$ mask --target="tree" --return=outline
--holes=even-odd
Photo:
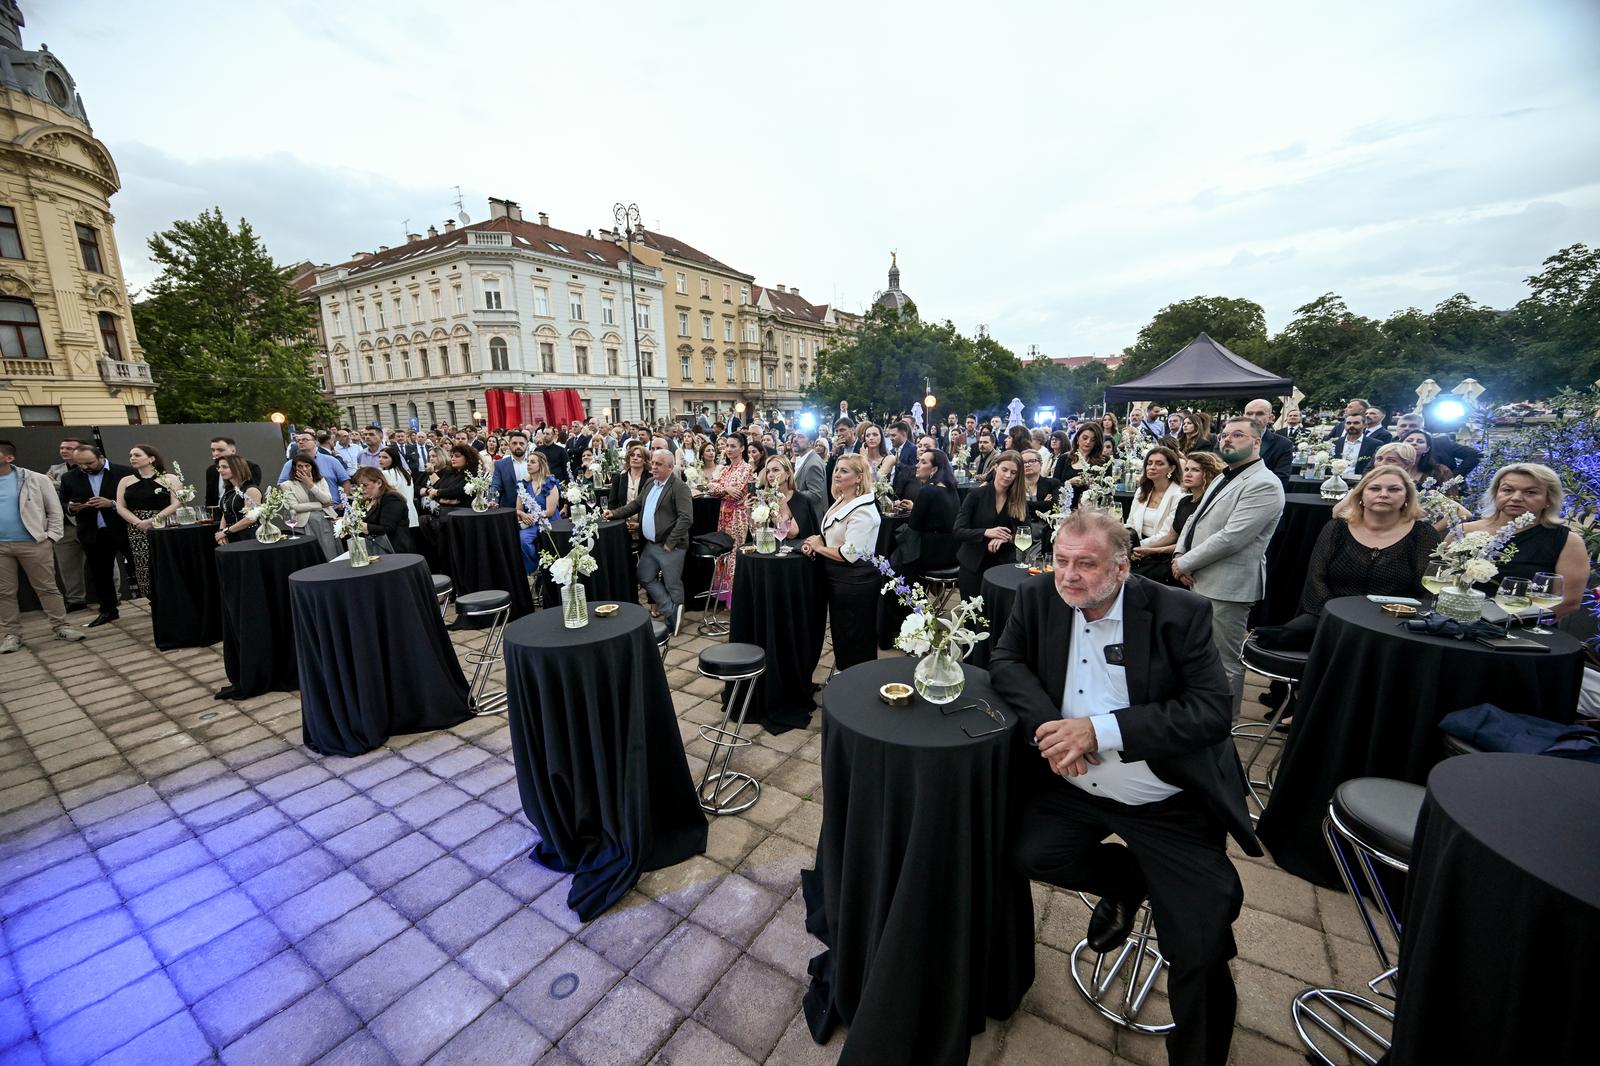
[[[1579,243],[1564,248],[1543,261],[1544,270],[1526,279],[1532,292],[1509,313],[1505,331],[1517,346],[1520,396],[1540,395],[1565,387],[1584,387],[1600,378],[1600,251]]]
[[[1264,309],[1252,300],[1198,296],[1163,307],[1139,333],[1134,345],[1126,349],[1124,361],[1113,376],[1116,382],[1125,382],[1147,373],[1183,348],[1203,332],[1244,358],[1254,361],[1268,350],[1268,336]]]
[[[132,305],[136,326],[159,387],[155,397],[162,422],[251,421],[281,410],[293,423],[327,424],[337,417],[334,407],[323,399],[313,370],[315,315],[288,286],[288,270],[276,266],[246,220],[241,219],[234,230],[215,207],[193,220],[181,220],[147,242],[153,259],[161,271],[143,299]]]
[[[988,353],[989,365],[980,364],[971,341],[959,335],[952,323],[934,324],[922,321],[910,307],[901,310],[873,307],[858,330],[838,345],[819,352],[816,382],[808,396],[810,402],[824,409],[835,408],[840,400],[848,400],[853,408],[884,414],[908,411],[932,386],[941,410],[972,410],[992,405],[995,387],[988,369],[1004,363],[995,352]]]
[[[1274,338],[1269,361],[1274,369],[1293,378],[1296,386],[1314,403],[1343,402],[1370,390],[1370,366],[1362,367],[1360,357],[1376,347],[1381,335],[1379,325],[1375,320],[1351,312],[1341,297],[1330,292],[1297,309],[1295,318]]]

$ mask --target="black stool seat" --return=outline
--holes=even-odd
[[[433,574],[432,577],[433,587],[436,595],[442,594],[453,589],[452,579],[447,575]]]
[[[945,582],[953,582],[959,580],[959,567],[950,567],[928,571],[923,575],[926,580]]]
[[[747,674],[764,667],[765,654],[763,649],[754,645],[738,643],[713,645],[701,652],[699,658],[699,668],[705,674],[723,677]]]
[[[1422,786],[1392,779],[1368,777],[1353,779],[1338,786],[1332,800],[1338,820],[1362,843],[1409,866],[1413,838],[1425,794]]]
[[[734,546],[732,539],[729,535],[718,532],[714,532],[695,537],[692,544],[692,554],[699,558],[715,558],[733,550]]]
[[[483,590],[456,597],[456,607],[459,614],[474,614],[492,611],[508,606],[511,602],[511,593],[501,590]]]
[[[1302,679],[1310,652],[1284,649],[1268,649],[1261,646],[1252,635],[1244,643],[1241,656],[1244,664],[1260,673],[1275,675],[1297,681]]]
[[[670,626],[663,620],[656,619],[651,622],[652,631],[655,644],[659,646],[668,640],[670,633]]]

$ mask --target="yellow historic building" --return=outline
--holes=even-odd
[[[48,49],[23,50],[21,39],[22,15],[14,0],[0,0],[0,426],[119,424],[155,421],[154,384],[134,333],[130,307],[115,241],[109,199],[121,186],[110,152],[93,134],[70,73]]]

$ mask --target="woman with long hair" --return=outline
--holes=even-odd
[[[469,445],[453,444],[450,449],[446,467],[438,476],[431,487],[424,491],[442,508],[466,506],[471,502],[466,492],[466,479],[479,472],[481,461],[478,451]]]
[[[962,502],[953,530],[958,542],[959,585],[963,599],[980,595],[983,573],[991,567],[1014,561],[1013,536],[1019,525],[1027,519],[1027,507],[1023,476],[1022,456],[1008,449],[999,455],[992,464],[988,486],[975,487]]]
[[[821,562],[827,585],[827,602],[836,671],[876,658],[876,608],[882,576],[866,558],[875,552],[881,518],[873,496],[871,472],[865,459],[857,453],[841,456],[834,468],[833,502],[822,518],[820,532],[807,537],[802,546],[802,553]]]
[[[793,466],[787,458],[775,455],[768,458],[757,480],[759,488],[777,488],[782,499],[777,512],[771,519],[776,538],[781,541],[802,540],[820,532],[820,520],[810,499],[806,495],[795,492]]]
[[[380,450],[378,458],[378,468],[386,481],[406,503],[408,515],[408,528],[416,528],[419,524],[419,517],[415,508],[412,477],[397,446],[389,443]]]
[[[1042,461],[1037,451],[1029,449],[1019,453],[1022,463],[1024,492],[1030,518],[1040,512],[1053,510],[1059,501],[1061,486],[1059,482],[1042,474]]]
[[[890,454],[886,449],[882,431],[877,425],[867,422],[858,427],[858,436],[860,443],[857,453],[866,461],[870,470],[876,471]]]
[[[1103,437],[1112,441],[1114,446],[1120,439],[1120,424],[1116,415],[1107,409],[1102,415],[1100,421]]]
[[[1072,451],[1065,457],[1058,457],[1056,479],[1073,490],[1073,510],[1077,505],[1077,498],[1087,486],[1086,475],[1091,467],[1103,466],[1104,435],[1100,423],[1096,421],[1089,421],[1079,425],[1072,437],[1073,445]]]
[[[1185,455],[1195,452],[1216,452],[1215,438],[1211,436],[1211,417],[1203,411],[1190,410],[1183,413],[1180,432],[1178,434],[1178,450]]]
[[[1181,458],[1181,488],[1168,531],[1150,540],[1142,541],[1131,553],[1133,571],[1149,579],[1169,585],[1177,585],[1171,569],[1171,558],[1184,526],[1197,508],[1211,482],[1221,475],[1227,467],[1215,453],[1201,452]]]
[[[1160,537],[1171,529],[1174,514],[1182,492],[1174,483],[1174,478],[1180,476],[1180,457],[1171,449],[1156,445],[1145,454],[1142,477],[1134,497],[1126,523],[1134,532],[1136,545]]]
[[[314,461],[306,456],[298,454],[291,460],[289,477],[280,485],[295,523],[316,540],[330,560],[339,554],[340,550],[332,529],[334,514],[331,494]]]
[[[653,478],[649,469],[649,450],[642,444],[636,442],[629,444],[625,452],[622,472],[611,480],[608,490],[606,508],[615,510],[631,502],[647,489]],[[636,555],[640,548],[640,522],[636,516],[626,519],[632,549]]]
[[[406,553],[414,551],[409,520],[408,497],[391,484],[381,469],[363,466],[351,477],[356,491],[360,492],[367,505],[363,533],[369,537],[384,537],[393,553]]]
[[[527,498],[532,501],[533,511],[529,511],[522,493],[518,494],[515,511],[520,528],[520,539],[526,573],[531,574],[538,570],[538,554],[537,537],[540,527],[558,517],[561,500],[560,483],[552,474],[547,460],[540,452],[529,452],[527,462]]]
[[[1512,537],[1510,544],[1518,549],[1511,559],[1500,566],[1499,580],[1509,577],[1530,578],[1539,573],[1559,574],[1563,579],[1564,601],[1553,610],[1559,619],[1576,610],[1585,593],[1588,575],[1587,554],[1581,537],[1560,519],[1565,493],[1557,473],[1545,464],[1515,463],[1497,470],[1480,502],[1480,513],[1483,517],[1462,527],[1463,534],[1482,530],[1494,534],[1525,514],[1535,515],[1534,522]],[[1478,587],[1487,592],[1493,591],[1493,583],[1481,583]]]
[[[932,570],[945,569],[956,565],[957,542],[954,533],[959,504],[954,473],[945,453],[936,449],[919,454],[915,475],[919,486],[910,501],[910,513],[890,558],[895,571],[910,581]]]
[[[748,496],[752,481],[752,472],[744,457],[744,445],[737,435],[726,435],[721,438],[721,454],[724,461],[707,483],[706,494],[721,500],[718,515],[717,531],[728,535],[736,547],[744,544],[749,535],[750,527]],[[731,589],[738,557],[736,553],[728,559],[726,577],[728,590],[723,599],[731,602]]]
[[[262,502],[262,490],[255,484],[248,462],[238,455],[224,455],[217,460],[216,467],[222,486],[219,495],[219,527],[215,537],[218,544],[254,539],[256,520],[248,516],[247,512]]]
[[[1056,430],[1048,435],[1048,452],[1040,473],[1061,483],[1068,480],[1067,470],[1070,463],[1070,454],[1072,447],[1070,436],[1064,430]]]
[[[1433,453],[1432,438],[1424,430],[1414,429],[1400,435],[1392,444],[1408,446],[1414,453],[1412,465],[1419,484],[1433,478],[1435,488],[1442,486],[1454,479],[1455,475],[1451,468],[1438,462]],[[1448,489],[1447,494],[1453,497],[1459,496],[1459,486]],[[1378,454],[1383,454],[1381,447]]]
[[[134,564],[135,581],[141,595],[148,599],[151,594],[149,533],[158,519],[164,522],[179,506],[178,491],[180,486],[176,477],[167,473],[163,459],[154,448],[146,445],[135,445],[129,451],[129,466],[135,471],[121,480],[115,490],[117,512],[127,524],[127,537]]]

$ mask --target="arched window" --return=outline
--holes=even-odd
[[[12,297],[0,297],[0,354],[7,358],[48,358],[36,308],[30,300]]]
[[[102,340],[102,350],[105,357],[119,361],[123,359],[122,349],[117,328],[117,318],[109,312],[99,312],[98,317],[99,330]]]
[[[489,351],[491,362],[491,369],[497,371],[505,371],[509,369],[508,349],[505,340],[500,337],[494,337],[489,340]]]

